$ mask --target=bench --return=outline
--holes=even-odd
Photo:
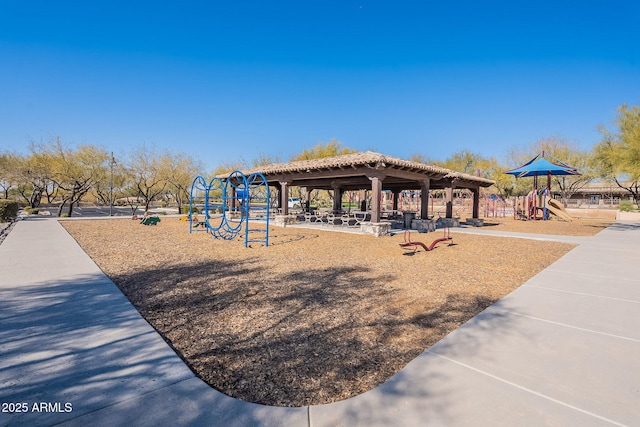
[[[140,223],[144,225],[156,225],[160,222],[160,218],[157,216],[148,216],[150,217],[143,218]]]

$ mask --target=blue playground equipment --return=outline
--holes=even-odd
[[[251,242],[263,243],[268,247],[269,221],[270,191],[266,178],[260,173],[254,173],[248,176],[236,170],[226,178],[214,178],[207,182],[202,176],[198,176],[193,180],[190,193],[189,226],[189,233],[201,231],[209,232],[215,239],[233,240],[244,230],[244,244],[247,248]],[[203,219],[197,219],[197,212],[195,208],[202,208]],[[265,228],[250,227],[257,222],[265,223]]]

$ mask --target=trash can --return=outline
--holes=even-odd
[[[410,211],[403,211],[404,227],[406,229],[411,229],[411,224],[413,219],[415,219],[416,212]]]

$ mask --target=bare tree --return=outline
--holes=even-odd
[[[154,149],[144,144],[135,149],[129,156],[128,163],[128,169],[131,175],[133,182],[133,186],[137,192],[136,197],[141,197],[146,213],[149,209],[151,202],[164,194],[168,184],[168,171],[167,166],[161,155]]]
[[[17,190],[20,195],[28,204],[30,208],[36,208],[40,206],[43,195],[47,187],[51,185],[52,177],[51,165],[47,157],[40,153],[31,151],[33,152],[27,157],[20,156],[16,158],[17,164],[16,168]]]
[[[203,168],[200,162],[193,158],[182,153],[166,153],[162,157],[162,161],[167,174],[168,190],[173,197],[177,205],[179,213],[183,204],[188,204],[189,200],[191,185],[195,177],[200,174]]]
[[[78,203],[97,183],[104,179],[106,172],[106,164],[108,157],[106,150],[90,145],[79,145],[75,150],[64,144],[57,136],[53,141],[46,143],[31,144],[32,156],[38,156],[44,158],[50,169],[52,183],[59,188],[60,197],[62,201],[59,206],[57,215],[61,216],[65,206],[68,206],[67,216],[72,216],[74,204]]]
[[[17,187],[19,184],[19,166],[22,160],[20,155],[8,152],[0,153],[0,187],[4,193],[4,198],[8,199],[10,190]]]

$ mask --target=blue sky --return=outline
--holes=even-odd
[[[612,126],[616,108],[623,103],[640,104],[640,1],[595,0],[582,3],[555,1],[459,1],[455,2],[358,0],[235,1],[28,1],[0,0],[0,148],[26,152],[29,141],[45,141],[57,135],[67,142],[97,144],[117,153],[143,143],[194,154],[209,168],[223,162],[255,158],[260,153],[286,158],[331,137],[352,148],[377,151],[404,159],[417,152],[440,161],[463,149],[502,159],[509,148],[524,146],[554,134],[588,149],[599,141],[598,125]]]

